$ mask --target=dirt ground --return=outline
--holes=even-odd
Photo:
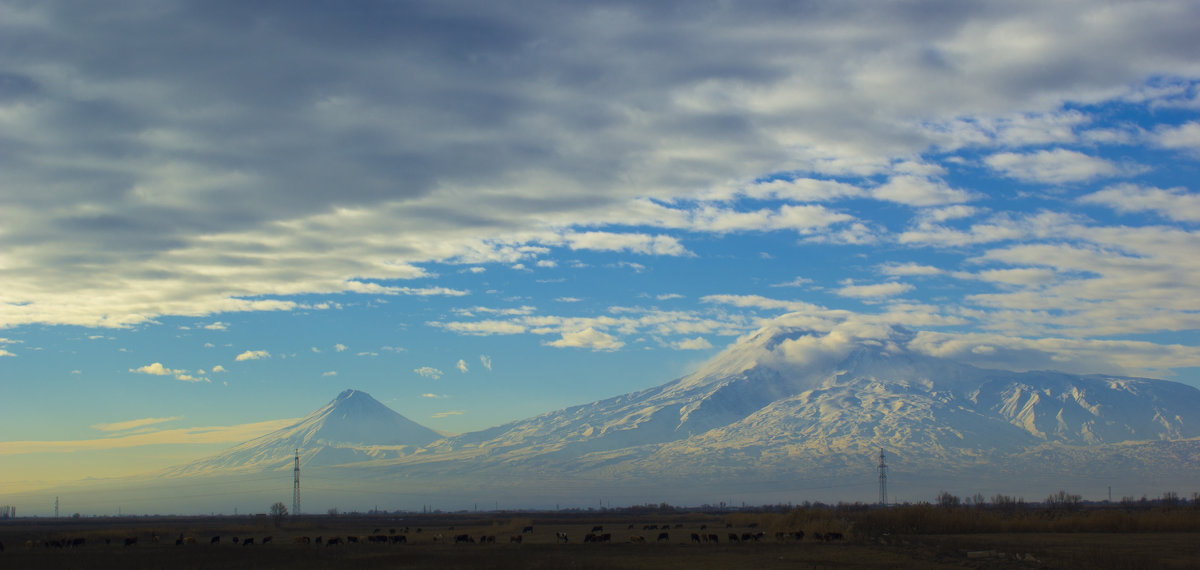
[[[718,515],[687,515],[622,517],[591,514],[506,513],[491,515],[435,515],[363,517],[308,517],[283,521],[279,527],[266,517],[122,518],[8,521],[0,525],[0,568],[358,568],[652,568],[656,569],[749,568],[987,568],[1200,568],[1200,533],[1096,534],[1092,533],[940,535],[867,537],[850,535],[841,540],[817,541],[810,534],[801,539],[776,537],[780,529],[761,528],[741,516],[737,525]],[[585,542],[586,535],[609,536],[607,542]],[[455,541],[464,534],[469,541]]]

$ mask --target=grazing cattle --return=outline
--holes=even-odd
[[[126,538],[124,541],[124,546],[128,547],[129,546],[136,545],[138,541],[137,537],[133,537],[131,538]]]
[[[262,544],[266,544],[272,541],[273,540],[273,536],[268,536],[264,538],[263,538],[261,542]]]
[[[633,530],[635,526],[632,522],[631,524],[628,525],[627,530]]]
[[[735,533],[728,533],[728,540],[730,543],[734,543],[739,542],[739,538],[737,534]]]
[[[643,530],[656,530],[658,529],[658,525],[654,525],[646,524],[648,525],[643,525]]]
[[[317,538],[316,536],[315,543],[317,544],[321,544],[323,539],[323,536],[318,536]]]
[[[591,532],[601,532],[603,531],[603,527],[601,525],[597,525],[597,526],[592,527]]]
[[[231,539],[234,544],[238,544],[239,542],[239,537],[235,536]]]
[[[390,538],[391,544],[407,544],[407,539],[406,535],[395,535]]]
[[[715,544],[719,542],[718,535],[716,534],[708,534],[707,536],[709,541]]]
[[[329,539],[326,543],[326,547],[343,544],[341,538],[337,537],[334,537]]]
[[[380,527],[375,529],[374,528],[371,534],[379,534],[381,531]]]
[[[757,542],[766,536],[765,532],[761,531],[753,535],[753,539]]]
[[[222,538],[218,535],[219,536],[215,536],[211,537],[210,541],[210,545],[215,544],[219,544],[220,542],[220,538]]]
[[[742,533],[741,537],[740,537],[742,542],[748,542],[752,540],[753,540],[753,535],[749,533]]]
[[[456,544],[461,543],[474,543],[474,539],[467,534],[458,534],[454,538]]]
[[[701,538],[699,534],[697,533],[691,533],[690,537],[692,542],[694,542],[698,544],[701,543]]]
[[[346,542],[349,543],[356,543],[359,541],[358,537],[354,536],[347,536],[346,538]]]
[[[641,544],[645,543],[645,537],[638,535],[634,535],[629,537],[629,543]]]
[[[441,542],[445,539],[444,538],[443,534],[439,533],[434,536],[433,541],[433,542],[437,543]]]
[[[79,538],[72,539],[71,544],[72,547],[78,547],[86,545],[86,538],[81,537]],[[0,548],[0,551],[2,551],[2,548]]]
[[[586,534],[583,540],[586,543],[596,542],[597,540],[597,535],[593,533],[590,533]]]
[[[246,546],[254,544],[254,540],[256,540],[252,537],[243,540],[242,543],[243,546]]]
[[[611,537],[612,537],[611,533],[602,533],[598,538],[599,542],[602,542],[607,543],[611,542]]]
[[[665,541],[669,542],[669,533],[665,532],[660,532],[657,538],[657,542],[661,542]]]
[[[481,535],[479,542],[481,544],[489,544],[487,543],[494,544],[495,542],[495,535]]]
[[[529,533],[533,533],[534,531],[534,527],[532,526],[526,526],[521,530],[522,534]]]
[[[556,542],[568,543],[568,534],[564,532],[556,532]]]
[[[523,540],[523,535],[517,534],[519,535],[514,535],[510,537],[510,543],[514,543],[521,544]]]

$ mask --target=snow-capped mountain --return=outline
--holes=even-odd
[[[859,493],[872,493],[876,457],[884,449],[899,479],[931,486],[966,480],[979,489],[990,476],[997,491],[1020,492],[1007,486],[1017,480],[1026,485],[1042,477],[1052,489],[1070,485],[1062,481],[1085,472],[1107,481],[1191,481],[1200,451],[1200,390],[1182,384],[1158,380],[1039,371],[1017,372],[977,368],[924,354],[912,347],[914,335],[898,327],[868,336],[774,326],[744,337],[692,374],[656,387],[547,413],[480,431],[445,438],[398,415],[361,392],[346,391],[324,408],[292,426],[241,445],[225,453],[175,469],[171,474],[188,475],[289,468],[296,447],[306,465],[337,466],[338,476],[395,487],[401,480],[418,484],[422,492],[461,496],[462,489],[508,489],[500,492],[547,498],[551,487],[627,492],[635,484],[649,496],[664,497],[685,487],[714,490],[843,488],[857,484]]]
[[[168,475],[191,475],[207,473],[226,473],[233,471],[289,469],[293,466],[295,453],[299,450],[302,465],[320,466],[346,464],[398,456],[443,437],[439,433],[410,420],[392,410],[365,392],[350,389],[342,392],[332,401],[294,424],[244,443],[220,454],[168,470]]]
[[[741,340],[691,375],[657,387],[434,442],[413,454],[382,463],[409,473],[564,473],[643,479],[659,476],[698,477],[793,476],[807,472],[833,478],[849,469],[870,472],[870,460],[882,449],[901,463],[950,472],[1010,460],[1046,446],[1086,446],[1091,449],[1147,441],[1177,441],[1200,437],[1200,390],[1178,383],[1133,378],[987,370],[921,354],[906,348],[913,335],[897,328],[883,339],[852,339],[798,329],[768,328]]]

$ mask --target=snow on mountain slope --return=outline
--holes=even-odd
[[[1014,372],[980,369],[908,350],[911,333],[893,328],[881,338],[858,339],[791,328],[766,328],[742,339],[693,374],[658,387],[544,414],[487,430],[444,439],[394,462],[411,468],[474,469],[486,466],[508,469],[658,473],[710,473],[723,470],[796,470],[807,461],[813,466],[835,456],[872,456],[880,449],[927,464],[969,466],[1018,454],[1042,444],[1094,445],[1200,437],[1200,391],[1185,385],[1157,380],[1072,375],[1054,372]]]
[[[346,390],[331,402],[292,425],[239,445],[223,453],[168,470],[167,475],[190,475],[241,470],[291,469],[297,448],[303,465],[337,465],[398,456],[443,437],[438,433],[405,418],[362,391]]]
[[[344,475],[388,482],[411,481],[526,485],[575,477],[593,481],[703,481],[715,487],[748,480],[795,482],[798,477],[822,481],[869,480],[880,448],[912,475],[978,478],[979,473],[1036,473],[1042,456],[1063,459],[1064,465],[1092,466],[1103,456],[1129,466],[1128,472],[1183,473],[1194,466],[1180,462],[1200,452],[1200,389],[1158,380],[979,369],[909,349],[914,335],[900,328],[878,328],[866,336],[771,326],[743,338],[692,374],[656,387],[539,415],[485,430],[444,438],[401,417],[361,392],[345,391],[334,402],[290,427],[246,443],[222,454],[173,470],[172,475],[287,468],[297,446],[306,464],[336,466]]]

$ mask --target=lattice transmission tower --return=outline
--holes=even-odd
[[[299,516],[301,512],[300,475],[300,467],[298,449],[297,447],[296,451],[294,467],[294,480],[293,503],[292,512],[293,516]]]
[[[885,456],[882,448],[879,455],[879,462],[878,466],[879,476],[879,504],[883,506],[887,506],[887,470],[888,468],[885,462]]]

